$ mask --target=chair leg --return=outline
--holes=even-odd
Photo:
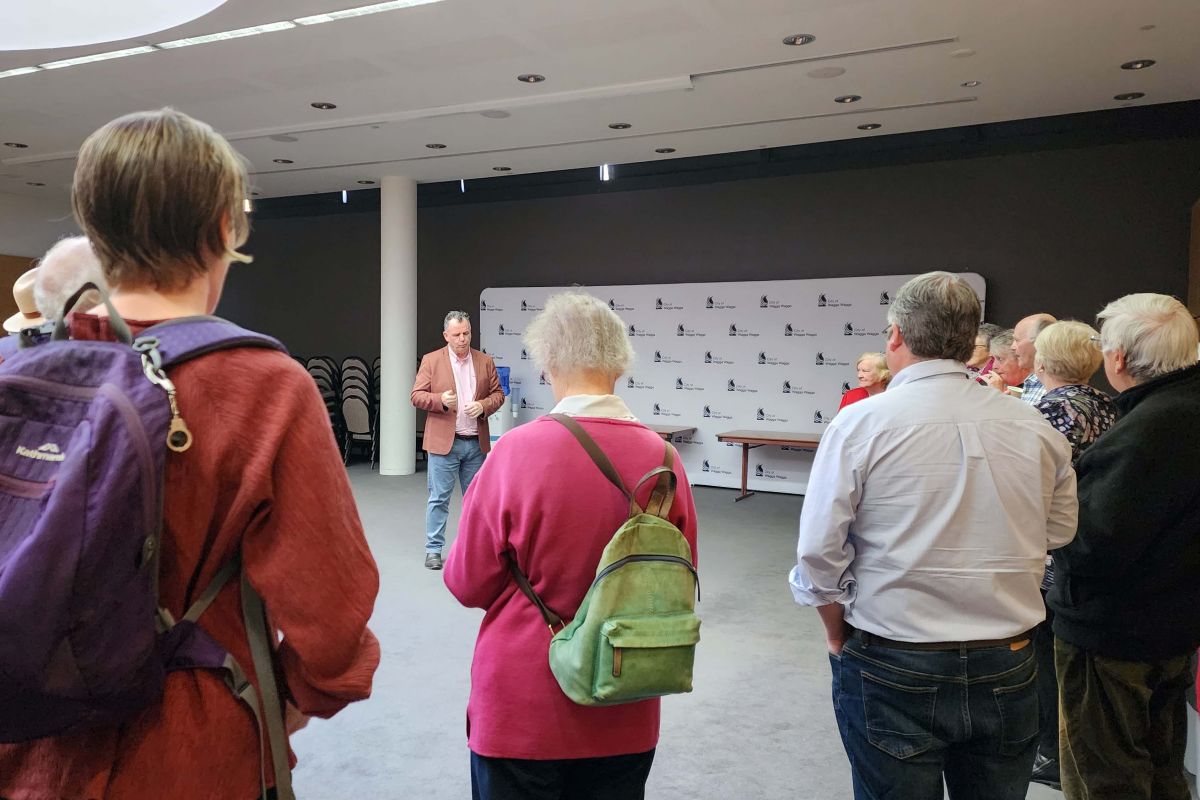
[[[351,444],[349,432],[345,433],[344,446],[344,452],[343,456],[344,466],[348,466],[348,464],[350,449]]]

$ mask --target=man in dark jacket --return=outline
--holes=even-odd
[[[1053,553],[1056,582],[1047,599],[1055,614],[1056,656],[1062,716],[1060,754],[1063,791],[1068,800],[1189,800],[1183,766],[1186,731],[1185,692],[1190,684],[1189,657],[1200,644],[1200,367],[1197,363],[1197,326],[1186,308],[1175,298],[1148,293],[1128,295],[1108,305],[1099,315],[1106,376],[1120,394],[1115,401],[1123,417],[1084,454],[1077,465],[1080,512],[1077,536],[1071,543]]]

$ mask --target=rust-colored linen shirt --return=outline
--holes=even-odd
[[[378,571],[366,543],[351,490],[317,388],[305,370],[285,353],[246,347],[210,354],[171,369],[180,409],[195,439],[190,450],[167,455],[160,593],[162,604],[178,618],[240,547],[247,576],[264,599],[272,622],[283,637],[276,656],[289,701],[306,714],[328,718],[352,701],[368,698],[381,652],[367,625],[378,589]],[[16,745],[0,745],[0,796],[9,800],[138,800],[145,798],[248,800],[260,796],[259,745],[254,719],[214,672],[196,670],[169,673],[163,698],[118,727],[90,729]],[[241,614],[238,581],[229,582],[199,623],[252,674],[252,663]],[[80,339],[113,339],[107,320],[80,314],[72,318],[72,337]],[[153,323],[129,321],[135,334]],[[207,559],[201,556],[210,535],[213,543]]]

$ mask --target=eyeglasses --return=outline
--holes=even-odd
[[[1101,344],[1101,336],[1097,335],[1089,336],[1089,341],[1094,344],[1098,346]]]

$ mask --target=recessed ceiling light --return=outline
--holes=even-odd
[[[857,129],[866,131],[879,129],[883,126],[878,123],[866,123],[866,124],[857,125]]]
[[[856,102],[862,99],[860,95],[845,95],[836,97],[834,101],[840,104],[848,104]]]
[[[4,146],[12,148],[21,149],[29,148],[27,144],[16,142],[5,142]]]
[[[310,103],[311,107],[320,110],[331,110],[337,108],[336,104],[328,102],[314,102]]]
[[[46,184],[42,182],[26,182],[26,186],[37,187],[44,187]]]
[[[372,180],[358,180],[357,183],[363,185],[374,185],[376,182]]]
[[[291,164],[295,162],[291,159],[277,158],[272,161],[278,164]]]
[[[633,126],[629,123],[619,122],[617,123],[612,123],[607,126],[611,129],[618,130],[624,130],[629,129]]]
[[[1137,59],[1122,64],[1120,69],[1127,70],[1139,70],[1151,67],[1157,62],[1151,59]]]
[[[981,85],[981,81],[975,80],[970,81],[966,81],[960,85],[967,88],[973,88],[977,87]]]
[[[544,82],[546,79],[544,75],[530,73],[527,73],[516,76],[518,80],[525,83],[537,83]]]
[[[800,46],[808,44],[815,41],[816,36],[809,34],[794,34],[786,37],[782,40],[784,45],[795,46]]]
[[[447,145],[440,143],[430,143],[425,145],[426,148],[438,150],[442,149],[446,149]]]
[[[1146,25],[1140,26],[1140,30],[1145,31],[1152,30],[1156,28],[1156,24],[1148,24]]]
[[[506,172],[511,171],[511,167],[503,166],[497,166],[492,168],[494,171],[501,172]]]
[[[1145,93],[1141,92],[1129,92],[1115,95],[1113,99],[1119,101],[1126,101],[1139,99],[1145,97]]]
[[[661,147],[655,149],[655,152],[661,154],[667,154],[676,152],[676,148],[670,147]]]
[[[809,78],[824,79],[838,77],[845,74],[846,70],[841,67],[828,66],[814,69],[806,73]]]
[[[481,116],[491,119],[505,119],[511,117],[511,113],[500,109],[490,109],[480,112]]]

